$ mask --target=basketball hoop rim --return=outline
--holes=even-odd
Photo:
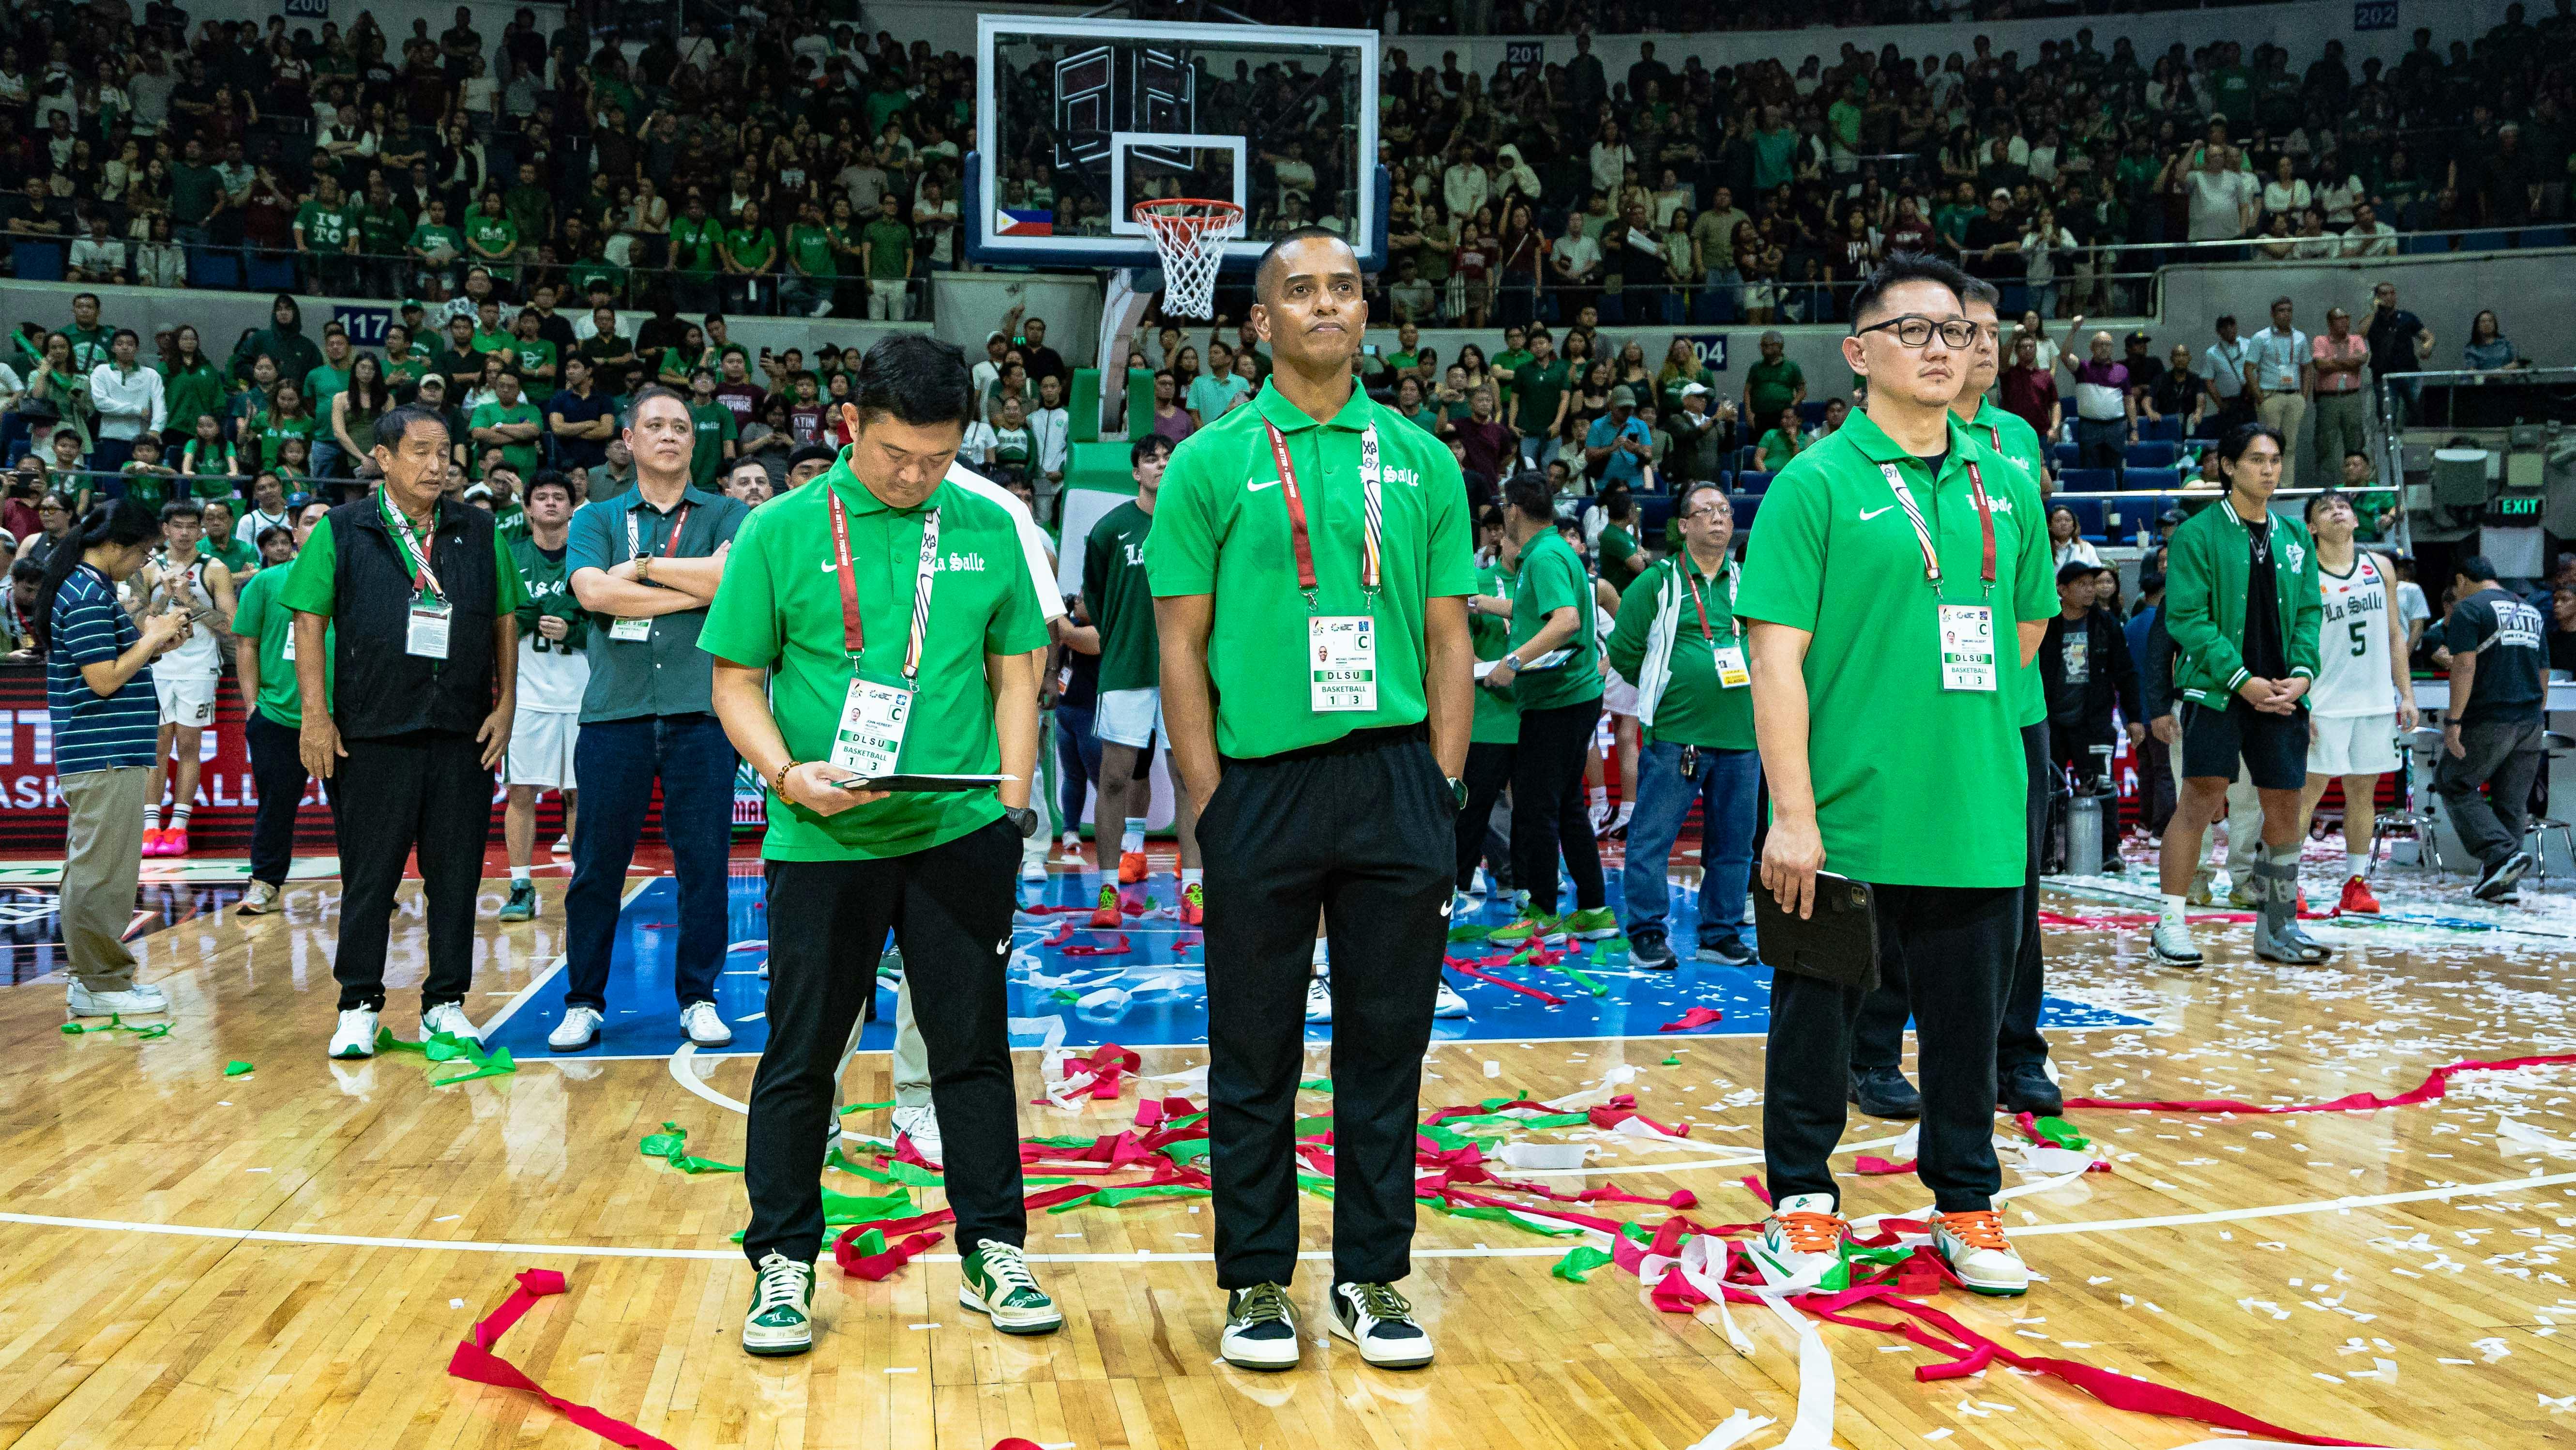
[[[1140,225],[1152,226],[1157,224],[1177,226],[1229,223],[1241,220],[1244,209],[1240,205],[1220,199],[1206,198],[1173,197],[1148,199],[1136,203],[1129,209]],[[1178,208],[1205,208],[1204,215],[1180,214]]]

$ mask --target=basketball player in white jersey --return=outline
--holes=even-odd
[[[2415,726],[2417,717],[2407,671],[2406,632],[2396,608],[2396,569],[2387,559],[2355,548],[2357,516],[2349,496],[2332,489],[2309,499],[2304,518],[2316,541],[2324,613],[2320,631],[2320,670],[2309,695],[2311,741],[2301,802],[2302,838],[2329,780],[2342,778],[2347,871],[2339,905],[2342,911],[2376,913],[2380,907],[2364,880],[2373,830],[2375,789],[2380,775],[2398,768],[2396,735]]]
[[[165,542],[130,584],[137,618],[147,618],[181,603],[197,617],[179,643],[154,663],[160,718],[158,752],[146,797],[142,856],[185,856],[189,850],[187,834],[200,772],[201,737],[214,721],[216,679],[222,665],[222,641],[228,637],[236,603],[235,583],[227,566],[200,550],[204,520],[199,503],[176,499],[161,510]],[[171,784],[172,805],[168,829],[162,829],[160,801],[174,746],[179,761]]]

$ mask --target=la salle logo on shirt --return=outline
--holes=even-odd
[[[943,559],[934,561],[932,573],[949,572],[983,572],[986,565],[983,557],[976,553],[950,553]]]
[[[1402,483],[1407,486],[1418,488],[1420,484],[1419,476],[1415,470],[1391,467],[1382,469],[1382,478]]]

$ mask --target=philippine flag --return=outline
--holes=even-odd
[[[996,235],[1011,236],[1051,236],[1053,232],[1053,217],[1051,212],[1031,210],[1014,210],[997,208],[994,230]]]

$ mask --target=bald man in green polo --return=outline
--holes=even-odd
[[[1445,942],[1456,815],[1471,727],[1474,653],[1464,601],[1476,588],[1470,519],[1458,465],[1447,448],[1355,388],[1353,366],[1368,319],[1358,260],[1337,234],[1303,227],[1275,241],[1261,259],[1251,317],[1276,366],[1261,394],[1182,443],[1163,477],[1145,562],[1156,603],[1164,715],[1174,767],[1202,811],[1210,1045],[1211,1156],[1218,1280],[1230,1296],[1220,1351],[1239,1368],[1291,1369],[1301,1342],[1288,1287],[1299,1249],[1294,1128],[1312,937],[1321,912],[1336,966],[1333,1327],[1375,1367],[1428,1365],[1433,1344],[1393,1285],[1409,1273],[1417,1095]]]

